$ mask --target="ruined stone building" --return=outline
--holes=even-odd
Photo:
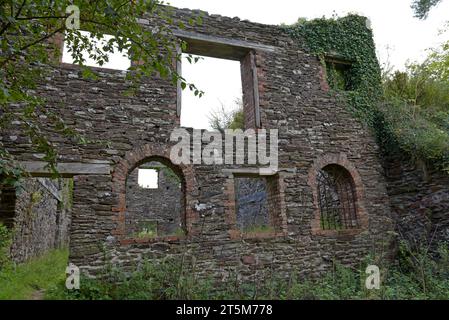
[[[50,222],[32,220],[42,225],[40,238],[53,243],[47,244],[27,238],[28,246],[50,246],[64,241],[69,227],[70,241],[70,261],[89,274],[94,274],[103,267],[105,254],[117,265],[170,255],[187,253],[195,258],[200,272],[221,276],[225,270],[238,269],[243,276],[252,277],[256,270],[273,269],[282,274],[294,270],[304,274],[317,274],[330,268],[334,259],[348,265],[355,265],[369,253],[391,251],[395,225],[400,224],[404,233],[429,233],[436,228],[439,239],[448,239],[448,177],[432,171],[423,178],[421,169],[410,166],[404,159],[384,160],[370,130],[353,116],[343,102],[330,93],[326,81],[325,70],[317,57],[309,53],[279,27],[219,16],[205,14],[201,25],[189,26],[175,33],[188,43],[188,53],[240,61],[241,65],[245,127],[257,129],[278,129],[279,169],[269,175],[260,175],[258,165],[176,164],[170,162],[171,134],[180,124],[180,92],[170,81],[155,77],[144,80],[135,96],[124,95],[127,88],[123,71],[94,68],[99,78],[95,80],[82,78],[79,66],[61,63],[53,67],[37,93],[46,98],[49,107],[89,139],[109,141],[107,145],[94,143],[81,145],[56,137],[52,140],[59,153],[59,170],[64,180],[55,188],[47,186],[53,181],[35,179],[49,177],[39,156],[21,133],[20,126],[10,132],[2,132],[2,143],[35,178],[25,186],[26,191],[11,204],[15,197],[2,190],[1,220],[15,219],[19,225],[28,204],[18,200],[22,196],[33,202],[33,188],[43,188],[42,204],[45,208],[56,207],[61,191],[73,178],[73,198],[69,211],[56,208]],[[158,177],[155,186],[143,186],[138,183],[138,168]],[[175,10],[176,18],[186,21],[193,13],[188,10]],[[64,212],[70,212],[70,217],[62,219]],[[151,24],[148,20],[142,19],[141,24]]]

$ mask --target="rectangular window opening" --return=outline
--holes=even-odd
[[[193,83],[198,89],[204,91],[204,95],[200,98],[193,93],[188,87],[182,91],[182,95],[181,116],[180,120],[183,127],[191,127],[195,129],[203,129],[220,131],[228,128],[237,129],[243,129],[243,111],[242,84],[240,66],[240,62],[233,60],[194,55],[182,53],[182,75],[189,83]]]
[[[118,70],[127,70],[131,65],[131,61],[127,52],[119,52],[117,45],[114,45],[114,53],[107,53],[108,61],[101,65],[94,59],[90,57],[87,51],[83,51],[83,56],[84,60],[83,64],[86,66],[109,69]],[[64,40],[62,59],[62,63],[74,64],[74,60],[67,44]],[[101,46],[114,37],[111,35],[103,35],[102,39],[98,40],[91,40],[97,48],[101,48]],[[89,36],[91,32],[85,31],[79,31],[84,36]]]
[[[159,188],[158,179],[158,170],[154,169],[140,169],[139,167],[138,172],[138,183],[139,187],[146,189],[157,189]]]
[[[352,67],[351,63],[346,61],[333,59],[326,59],[325,64],[326,62],[326,68],[327,80],[330,87],[335,90],[348,91],[354,90],[354,85],[352,79],[351,71]]]
[[[237,226],[243,234],[254,233],[272,233],[281,231],[280,216],[280,206],[278,185],[276,176],[264,177],[257,176],[253,177],[236,176],[234,179],[235,187],[236,215],[236,220]]]
[[[253,129],[261,127],[259,111],[259,91],[256,59],[259,52],[249,46],[236,45],[225,39],[205,39],[200,35],[194,35],[190,37],[181,37],[186,45],[183,50],[181,60],[177,64],[177,70],[188,83],[193,83],[198,89],[203,91],[204,95],[199,99],[187,86],[183,91],[178,83],[177,110],[181,126],[219,131],[226,129]]]

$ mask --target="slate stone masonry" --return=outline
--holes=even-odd
[[[268,193],[278,209],[275,213],[276,231],[242,235],[236,224],[236,200],[233,169],[254,170],[258,166],[188,164],[176,165],[170,164],[170,133],[179,126],[177,89],[170,81],[154,77],[143,80],[135,97],[123,95],[128,88],[122,71],[95,69],[98,80],[82,79],[80,69],[75,65],[58,64],[49,70],[49,75],[37,92],[47,99],[48,108],[62,117],[88,139],[108,141],[103,144],[74,145],[73,141],[49,134],[60,155],[59,162],[81,164],[89,169],[98,164],[109,166],[110,172],[95,173],[91,170],[73,173],[74,182],[70,248],[70,260],[88,274],[95,275],[104,265],[106,255],[114,265],[126,267],[146,259],[158,259],[167,255],[188,255],[196,257],[198,273],[214,277],[218,280],[225,278],[230,270],[238,271],[243,281],[263,277],[265,271],[287,276],[294,272],[304,275],[318,275],[331,268],[333,258],[346,265],[357,265],[368,253],[388,251],[393,240],[391,233],[395,227],[390,208],[390,201],[378,147],[367,127],[353,117],[342,102],[330,93],[324,79],[323,69],[317,57],[306,52],[278,26],[267,25],[204,13],[202,25],[191,26],[186,22],[196,12],[175,9],[175,20],[183,20],[187,28],[184,32],[225,42],[257,44],[247,49],[255,68],[252,79],[245,68],[245,83],[256,78],[257,95],[244,92],[255,108],[245,108],[246,127],[256,127],[256,112],[262,128],[279,130],[279,171],[269,179]],[[160,161],[170,166],[181,179],[184,203],[180,219],[186,235],[169,235],[140,240],[126,233],[127,188],[126,181],[135,168],[147,161]],[[316,225],[317,205],[314,172],[331,162],[346,167],[355,182],[362,228],[348,232],[321,232]],[[3,145],[21,161],[36,161],[41,156],[32,149],[18,126],[10,133],[2,135]],[[151,27],[152,19],[148,17],[142,23]],[[10,134],[17,137],[13,142],[9,138]]]

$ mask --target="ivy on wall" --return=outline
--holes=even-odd
[[[384,149],[389,146],[393,137],[384,125],[378,126],[384,122],[376,104],[381,102],[382,92],[380,67],[376,57],[372,31],[368,25],[368,20],[364,17],[356,15],[349,15],[345,17],[328,19],[322,18],[309,21],[300,20],[294,25],[285,27],[286,31],[293,37],[299,40],[300,44],[305,45],[304,49],[318,56],[324,65],[326,61],[326,56],[333,56],[350,62],[351,66],[346,75],[346,91],[341,91],[341,74],[339,75],[338,70],[327,65],[326,69],[330,87],[344,95],[348,105],[355,114],[371,127],[375,129],[376,136]]]
[[[354,114],[372,129],[379,145],[384,154],[398,150],[398,146],[402,146],[400,137],[396,134],[391,121],[385,115],[383,106],[386,102],[384,98],[380,66],[376,57],[372,31],[370,28],[368,19],[358,15],[351,14],[344,17],[321,18],[308,21],[301,18],[295,25],[284,26],[285,31],[292,37],[297,40],[304,50],[318,56],[326,70],[328,82],[330,87],[337,97],[343,98],[346,104]],[[329,57],[346,61],[349,65],[348,69],[342,71],[337,64],[328,61]],[[410,151],[405,148],[413,158],[427,157],[424,153]]]

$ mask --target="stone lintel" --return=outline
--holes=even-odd
[[[77,163],[57,163],[57,169],[59,173],[62,177],[71,177],[77,175],[101,175],[110,174],[111,170],[111,166],[108,164]],[[51,176],[51,172],[47,167],[47,162],[41,161],[21,161],[20,164],[25,170],[33,176],[47,177]]]

